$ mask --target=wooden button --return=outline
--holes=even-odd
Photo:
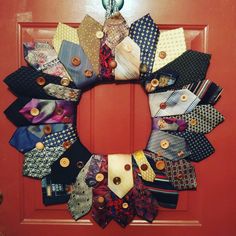
[[[37,142],[35,146],[37,148],[35,149],[42,150],[44,149],[44,144],[41,142]]]
[[[124,209],[127,209],[129,206],[130,205],[126,202],[125,201],[122,205],[123,210]]]
[[[162,160],[160,160],[155,163],[157,164],[155,164],[157,169],[159,170],[163,170],[165,167],[165,162]]]
[[[71,60],[72,65],[75,66],[79,66],[81,63],[81,61],[79,57],[72,57]]]
[[[77,168],[82,169],[84,165],[84,163],[82,161],[78,161],[76,164]]]
[[[193,126],[197,125],[197,120],[193,118],[193,119],[190,120],[189,123],[192,127]]]
[[[148,70],[148,68],[146,64],[141,63],[140,65],[140,69],[139,67],[141,73],[146,73]]]
[[[151,80],[151,84],[153,87],[157,87],[159,84],[159,80],[155,78]]]
[[[184,155],[184,151],[180,150],[182,151],[180,151],[177,153],[178,157],[183,157]]]
[[[166,52],[162,51],[159,53],[159,57],[162,59],[166,58],[166,54],[167,56]]]
[[[33,108],[30,110],[30,114],[33,116],[38,116],[40,112],[39,109],[35,108]]]
[[[170,145],[168,140],[164,139],[165,140],[161,140],[160,145],[163,149],[167,149],[169,146]]]
[[[125,50],[125,51],[130,52],[132,51],[132,46],[129,44],[124,44],[123,46]]]
[[[89,70],[85,70],[84,73],[85,77],[90,78],[93,76],[93,71]]]
[[[121,178],[119,177],[115,177],[114,179],[113,177],[113,182],[115,185],[119,185],[121,182]]]
[[[154,88],[151,83],[147,83],[145,86],[146,91],[149,92],[153,92],[155,90],[155,86]]]
[[[70,82],[69,78],[67,78],[65,77],[61,79],[60,84],[63,86],[67,86],[71,83]]]
[[[180,99],[182,99],[180,100],[184,102],[188,100],[188,96],[184,94],[185,95],[181,95]]]
[[[163,103],[160,103],[160,109],[165,109],[167,106],[165,102],[161,102]]]
[[[147,164],[142,164],[140,167],[142,171],[146,171],[148,168]]]
[[[102,173],[98,173],[98,175],[97,173],[95,178],[97,182],[99,182],[103,181],[104,177],[104,175]]]
[[[68,140],[63,143],[63,147],[66,149],[69,149],[71,145],[71,142]]]
[[[45,125],[43,129],[43,132],[48,135],[49,134],[51,134],[52,130],[52,129],[51,125]]]
[[[68,158],[66,157],[64,157],[60,159],[60,163],[61,167],[65,168],[69,166],[70,162]]]
[[[104,33],[102,31],[98,31],[96,32],[96,36],[98,39],[102,39],[104,37]]]
[[[45,85],[46,81],[44,77],[39,77],[37,78],[36,79],[36,83],[41,86]]]
[[[130,164],[126,164],[124,167],[125,170],[128,171],[132,168],[131,167]]]
[[[114,60],[110,60],[109,63],[109,67],[113,69],[115,69],[117,66],[117,62]]]

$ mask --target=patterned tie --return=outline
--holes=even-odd
[[[77,31],[78,30],[74,28],[62,23],[59,23],[58,25],[52,41],[54,48],[56,51],[58,55],[61,47],[61,45],[63,40],[66,40],[73,43],[78,44],[79,44],[79,39]]]
[[[184,158],[190,155],[191,153],[189,148],[184,138],[178,137],[169,133],[161,131],[153,130],[152,132],[146,148],[148,150],[155,153],[159,156],[164,157],[170,160],[179,160],[180,158]]]
[[[138,166],[141,173],[142,179],[150,182],[153,182],[155,178],[155,173],[152,168],[147,159],[143,151],[135,151],[137,152],[133,153],[134,158]]]
[[[88,59],[92,65],[93,69],[96,74],[99,74],[99,59],[100,41],[102,37],[103,39],[102,25],[90,16],[86,15],[84,19],[82,21],[78,29],[78,33],[80,44],[88,58]]]
[[[132,159],[131,155],[127,154],[111,154],[113,155],[108,155],[108,186],[112,192],[114,192],[119,198],[123,198],[132,188],[134,185],[133,181],[132,168]]]
[[[87,173],[90,164],[91,158],[86,164],[78,175],[76,179],[76,183],[72,185],[72,190],[70,198],[68,202],[68,208],[71,213],[72,217],[76,220],[77,220],[89,212],[92,206],[92,188],[87,186],[85,182],[86,173]]]
[[[212,131],[215,127],[224,121],[224,118],[222,114],[216,110],[213,106],[209,105],[199,105],[191,112],[187,114],[184,114],[180,116],[177,116],[176,118],[185,120],[188,124],[188,130],[193,132],[202,133],[208,133]]]
[[[161,68],[177,58],[186,51],[186,46],[184,32],[183,28],[179,28],[177,29],[161,32],[159,38],[156,51],[154,64],[153,68],[153,72],[160,69]]]
[[[154,62],[157,45],[159,34],[159,30],[158,28],[149,14],[148,14],[131,24],[129,35],[138,45],[140,47],[141,53],[141,61],[145,66],[146,71],[140,71],[144,73],[148,72],[148,73],[152,72],[153,64]]]
[[[163,116],[180,115],[186,113],[191,112],[199,102],[200,100],[198,97],[188,90],[186,89],[181,89],[183,90],[169,91],[160,93],[150,94],[149,95],[149,103],[152,117]]]
[[[127,36],[123,41],[116,46],[115,51],[115,60],[117,64],[117,66],[115,70],[115,79],[118,80],[132,80],[139,79],[140,55],[140,49],[138,45],[129,37]]]

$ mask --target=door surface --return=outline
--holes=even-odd
[[[215,107],[225,116],[226,121],[207,136],[216,149],[216,153],[204,161],[195,165],[197,174],[198,187],[197,191],[181,192],[178,208],[174,210],[160,209],[157,219],[151,225],[137,218],[125,230],[112,221],[104,231],[92,221],[90,214],[77,222],[72,219],[65,205],[46,207],[42,205],[40,182],[22,176],[22,164],[23,156],[10,146],[8,142],[15,129],[2,113],[16,98],[9,92],[5,84],[0,83],[0,123],[1,134],[0,149],[0,190],[3,194],[3,201],[0,207],[0,235],[14,236],[65,235],[170,235],[198,235],[231,236],[236,235],[236,208],[235,203],[236,185],[235,170],[236,162],[234,149],[235,143],[235,124],[236,110],[234,105],[236,101],[234,92],[236,68],[236,49],[234,45],[236,38],[236,0],[198,0],[194,1],[184,0],[126,0],[121,12],[129,23],[149,12],[162,31],[179,27],[184,28],[188,48],[211,53],[212,57],[211,63],[207,78],[213,80],[224,88],[223,96]],[[82,95],[79,106],[77,120],[78,133],[83,143],[94,153],[130,153],[136,150],[144,148],[150,134],[151,123],[147,98],[140,86],[132,84],[112,85],[100,85]],[[33,39],[42,40],[51,40],[58,21],[77,27],[86,13],[103,23],[105,13],[100,0],[7,0],[0,0],[0,75],[1,81],[10,73],[24,63],[22,55],[22,42]]]

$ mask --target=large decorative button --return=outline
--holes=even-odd
[[[184,102],[188,100],[188,96],[184,94],[185,95],[181,95],[180,99],[182,99],[180,100]]]
[[[38,116],[40,112],[39,109],[35,108],[33,108],[30,110],[30,114],[33,116]]]
[[[37,142],[35,146],[37,148],[35,149],[42,150],[44,149],[44,144],[41,142]]]
[[[160,109],[165,109],[167,106],[165,102],[161,102],[163,103],[160,103]]]
[[[165,162],[162,160],[160,160],[155,163],[157,164],[155,164],[157,169],[159,170],[163,170],[165,167]]]
[[[84,73],[85,77],[90,78],[93,76],[93,71],[89,70],[85,70]]]
[[[165,53],[167,52],[162,51],[159,53],[159,57],[162,59],[165,59],[167,54]]]
[[[146,171],[148,168],[147,164],[142,164],[140,167],[142,171]]]
[[[146,73],[148,70],[148,68],[146,64],[141,63],[140,65],[140,69],[139,67],[141,73]]]
[[[39,77],[36,79],[36,83],[41,86],[45,85],[46,81],[44,77]]]
[[[82,169],[84,165],[85,164],[81,161],[79,161],[76,163],[77,167],[77,168]]]
[[[114,179],[113,177],[113,182],[115,185],[119,185],[121,182],[121,178],[119,177],[115,177]]]
[[[104,177],[104,175],[102,173],[98,173],[98,175],[97,173],[95,178],[97,182],[99,182],[103,181]]]
[[[105,200],[104,197],[100,196],[97,198],[97,202],[101,204],[104,203]]]
[[[115,69],[117,66],[117,62],[114,60],[110,60],[109,63],[109,67],[113,69]]]
[[[44,134],[49,135],[47,134],[51,134],[52,130],[52,129],[51,125],[45,125],[43,129]]]
[[[129,206],[130,205],[126,202],[125,201],[122,205],[123,210],[124,209],[127,209]]]
[[[164,139],[162,140],[161,140],[160,144],[161,148],[166,149],[168,148],[170,144],[168,140]]]
[[[67,157],[63,157],[62,159],[61,157],[60,163],[61,167],[65,168],[69,166],[70,162],[68,158]]]
[[[96,36],[98,39],[102,39],[104,37],[104,33],[102,31],[98,31],[96,32]]]
[[[73,66],[79,66],[81,63],[81,61],[79,57],[72,57],[71,62]]]
[[[64,142],[63,145],[63,146],[65,149],[69,149],[72,143],[68,140]]]
[[[159,84],[159,80],[155,78],[151,80],[151,84],[153,87],[157,87]]]
[[[69,78],[63,77],[65,78],[62,78],[60,82],[62,86],[67,86],[71,83],[70,82]]]
[[[197,125],[197,120],[193,118],[193,119],[190,120],[189,123],[192,127],[193,126]]]

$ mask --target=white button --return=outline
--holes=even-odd
[[[182,97],[180,98],[182,102],[183,101],[184,102],[188,100],[188,96],[184,94],[180,96]]]
[[[104,33],[101,31],[97,31],[96,33],[96,37],[100,39],[102,39],[104,37]]]

